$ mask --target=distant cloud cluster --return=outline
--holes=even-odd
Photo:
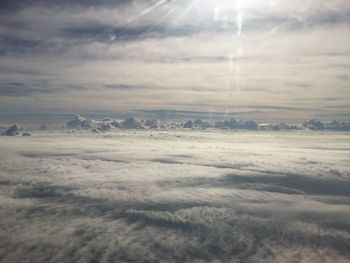
[[[105,136],[91,134],[43,134],[13,139],[5,137],[0,137],[0,247],[0,262],[20,262],[24,260],[39,262],[143,262],[233,262],[238,259],[243,262],[290,262],[294,261],[315,262],[345,262],[350,257],[348,232],[350,228],[349,200],[350,192],[350,167],[346,157],[349,143],[347,135],[335,133],[315,133],[311,136],[307,133],[277,133],[273,134],[209,132],[202,133],[189,131],[154,131],[140,132],[123,130],[116,134]],[[135,123],[129,118],[126,123]]]
[[[105,118],[98,120],[87,118],[77,114],[74,118],[65,124],[60,126],[59,130],[63,128],[72,129],[89,130],[95,133],[107,132],[118,129],[156,130],[180,130],[185,129],[200,130],[213,129],[226,130],[277,131],[307,130],[314,131],[350,131],[350,122],[340,122],[335,120],[328,122],[326,122],[315,119],[305,121],[301,124],[277,123],[259,124],[258,122],[251,120],[237,120],[232,118],[227,120],[210,121],[199,119],[184,121],[149,119],[145,119],[133,117],[128,117],[123,120],[116,120],[112,118]],[[18,135],[20,130],[24,131],[26,127],[15,124],[5,130],[1,135],[10,136],[14,136]],[[46,131],[48,130],[48,126],[44,124],[33,130]]]
[[[350,131],[350,122],[341,122],[334,120],[330,122],[324,122],[314,119],[306,121],[301,125],[284,123],[268,124],[260,124],[252,120],[245,120],[245,121],[233,119],[218,121],[204,121],[200,119],[184,121],[186,122],[165,120],[149,119],[145,120],[134,117],[129,117],[122,121],[115,120],[108,118],[100,120],[94,120],[89,118],[85,118],[80,115],[76,115],[75,118],[67,123],[66,127],[70,129],[91,129],[96,132],[101,132],[108,131],[114,128],[125,129],[163,129],[167,130],[176,129],[198,129],[202,130],[211,128],[218,129],[228,129],[251,130],[270,130],[274,131],[285,130],[301,130],[305,129],[314,130]]]
[[[305,121],[303,124],[304,127],[313,130],[327,130],[346,131],[350,131],[350,123],[346,122],[341,122],[334,120],[330,122],[321,122],[323,121],[312,119],[314,120]]]

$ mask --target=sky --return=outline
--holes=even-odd
[[[124,112],[181,111],[230,114],[243,119],[247,118],[259,120],[302,120],[312,118],[350,120],[350,44],[350,2],[346,0],[306,0],[302,1],[270,0],[263,1],[253,0],[175,0],[103,1],[1,0],[0,6],[0,111],[2,115],[37,113],[102,112]]]

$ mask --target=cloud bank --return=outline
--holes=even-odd
[[[348,160],[349,142],[347,134],[323,133],[314,134],[306,133],[238,133],[233,135],[224,132],[160,131],[121,131],[115,135],[83,134],[35,134],[30,137],[0,137],[0,230],[0,262],[17,262],[25,260],[39,262],[93,261],[104,262],[226,262],[292,262],[296,260],[306,262],[345,262],[349,259],[350,201],[350,169]]]

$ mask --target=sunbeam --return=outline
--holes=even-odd
[[[265,263],[320,262],[350,262],[350,91],[350,0],[308,0],[304,1],[272,0],[0,0],[0,263],[25,262],[45,263],[78,262],[153,262],[180,263],[249,262]]]

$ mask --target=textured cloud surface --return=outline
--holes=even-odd
[[[350,175],[348,134],[332,133],[282,132],[278,133],[256,132],[142,131],[120,131],[116,133],[91,135],[87,133],[73,134],[46,133],[34,134],[30,137],[0,137],[0,262],[212,262],[345,262],[349,260],[350,234]]]

